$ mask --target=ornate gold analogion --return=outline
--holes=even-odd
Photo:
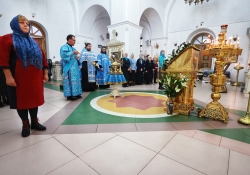
[[[199,49],[192,45],[187,48],[181,53],[180,52],[179,56],[170,61],[166,66],[166,70],[164,70],[164,72],[161,72],[164,76],[164,73],[180,73],[185,76],[189,78],[189,80],[187,83],[187,87],[183,89],[182,90],[180,94],[174,99],[174,111],[172,112],[185,115],[189,115],[194,106],[193,91],[194,93],[194,82],[196,78],[196,75],[198,71],[198,67]]]
[[[247,93],[249,93],[248,104],[247,108],[246,115],[238,120],[238,122],[243,124],[250,125],[250,117],[249,115],[250,111],[249,113],[250,107],[250,92]]]
[[[201,112],[199,116],[200,117],[206,117],[211,118],[216,120],[220,120],[226,123],[228,122],[228,114],[224,107],[217,101],[222,97],[219,93],[220,88],[225,85],[226,80],[226,76],[224,74],[224,67],[227,61],[226,59],[232,57],[237,57],[242,54],[242,50],[243,49],[239,48],[239,42],[236,42],[232,43],[232,41],[229,37],[228,43],[226,38],[227,28],[228,25],[222,25],[221,28],[221,32],[218,36],[218,40],[215,44],[213,41],[209,44],[207,46],[206,50],[203,51],[203,55],[211,56],[215,58],[216,58],[215,67],[216,65],[216,73],[211,76],[210,81],[211,85],[214,87],[214,91],[211,95],[211,97],[213,101],[208,104]]]
[[[224,59],[224,64],[225,62],[223,73],[225,74],[227,70],[230,66],[232,63],[237,63],[238,59],[238,56],[232,56],[234,57],[229,57]],[[227,93],[227,89],[226,82],[224,85],[220,87],[219,92],[220,93]],[[238,38],[234,39],[234,41],[239,41],[236,39]],[[214,91],[214,86],[212,89],[213,93]],[[228,39],[231,40],[231,39],[232,38]]]
[[[109,95],[109,96],[113,96],[115,99],[118,95],[119,96],[123,97],[123,94],[117,89],[117,85],[120,84],[122,84],[126,82],[122,71],[121,69],[121,65],[120,61],[122,57],[124,47],[125,43],[124,42],[120,42],[117,38],[118,33],[114,30],[112,31],[113,37],[109,43],[107,44],[109,53],[110,57],[111,56],[110,60],[112,63],[111,67],[110,65],[110,70],[106,84],[113,85],[113,89]]]

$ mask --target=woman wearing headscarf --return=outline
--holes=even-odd
[[[160,53],[159,60],[158,58],[159,62],[159,79],[161,79],[161,71],[164,61],[166,57],[165,55],[165,51],[163,50],[161,50]],[[159,88],[157,88],[163,90],[164,89],[162,85],[162,82],[161,84],[159,80]]]
[[[134,58],[134,54],[132,52],[130,60],[130,84],[131,86],[135,86],[136,74],[136,69],[137,69],[136,65],[136,61],[138,61]]]
[[[13,32],[12,34],[8,34],[1,37],[0,42],[0,69],[2,69],[5,75],[9,98],[10,108],[16,110],[21,119],[23,124],[22,131],[22,136],[26,137],[30,135],[30,129],[42,130],[46,130],[46,127],[40,124],[37,117],[38,107],[44,104],[43,81],[48,81],[48,75],[47,64],[45,56],[42,50],[37,43],[29,36],[30,30],[30,25],[28,19],[21,15],[17,15],[19,16],[14,17],[10,23],[10,26]],[[31,125],[30,125],[28,117],[29,112],[31,119]]]
[[[147,59],[145,65],[145,77],[146,85],[151,84],[152,84],[153,74],[154,69],[154,65],[152,59],[153,58],[149,55],[148,54]]]
[[[137,60],[136,65],[137,70],[136,73],[136,81],[137,85],[142,85],[143,83],[143,74],[145,67],[145,61],[143,59],[143,54],[140,54],[140,58]]]

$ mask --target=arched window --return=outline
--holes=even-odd
[[[30,32],[30,36],[37,41],[43,50],[46,58],[47,58],[46,42],[46,36],[44,31],[41,26],[40,26],[36,23],[32,22],[30,23],[31,27]]]
[[[202,33],[197,35],[192,39],[191,43],[195,45],[196,47],[200,49],[199,64],[198,68],[200,69],[201,68],[209,68],[210,70],[212,62],[212,57],[207,56],[203,56],[203,50],[205,50],[207,43],[212,42],[208,39],[213,40],[213,37],[208,33]],[[210,38],[207,37],[210,35]]]

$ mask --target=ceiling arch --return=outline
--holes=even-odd
[[[99,5],[93,5],[87,9],[82,18],[80,23],[79,32],[81,34],[84,36],[91,36],[94,28],[102,22],[103,21],[99,19],[104,19],[104,18],[110,21],[110,14],[109,16],[108,12],[103,6]]]
[[[150,30],[151,38],[151,39],[163,37],[163,27],[161,19],[158,13],[155,9],[151,8],[148,8],[142,13],[139,24],[142,26],[146,27],[149,32]]]

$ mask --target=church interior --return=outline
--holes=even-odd
[[[185,175],[250,175],[250,27],[250,0],[244,0],[90,0],[0,0],[0,171],[0,175],[79,175],[105,175]],[[39,45],[46,60],[42,69],[48,79],[44,78],[41,92],[45,102],[39,106],[36,118],[39,125],[28,127],[29,134],[24,137],[24,120],[17,111],[24,108],[12,107],[11,99],[14,91],[9,91],[10,87],[17,89],[17,101],[20,86],[18,68],[15,73],[16,88],[9,84],[6,69],[9,69],[2,60],[6,59],[5,35],[12,34],[12,50],[16,48],[17,35],[13,29],[12,22],[17,15],[23,15],[28,19],[29,37]],[[74,91],[74,86],[69,77],[77,74],[81,94],[65,95]],[[32,98],[32,92],[24,92],[28,100]],[[29,76],[25,80],[27,86],[32,86]],[[74,61],[67,70],[68,58]],[[94,89],[83,89],[91,85]],[[19,54],[16,49],[17,65]],[[1,93],[7,93],[6,98]],[[75,64],[76,70],[71,69]]]

